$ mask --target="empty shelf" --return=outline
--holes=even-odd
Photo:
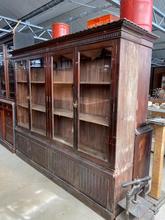
[[[28,104],[26,103],[18,103],[17,105],[24,108],[28,108]]]
[[[55,109],[54,112],[55,115],[62,116],[70,118],[73,118],[73,112],[69,110],[61,109]]]
[[[31,130],[36,133],[46,136],[46,131],[44,129],[34,128],[34,126]]]
[[[46,112],[45,108],[46,107],[42,105],[32,104],[32,110],[41,111],[39,112],[44,112],[45,113]]]
[[[108,82],[98,82],[94,81],[96,82],[85,81],[81,81],[80,84],[89,85],[87,84],[92,85],[109,85],[112,83]]]
[[[91,114],[80,113],[80,117],[79,115],[80,120],[93,123],[105,126],[109,126],[108,120],[105,118],[100,116],[96,116]]]

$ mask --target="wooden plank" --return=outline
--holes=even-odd
[[[42,112],[46,112],[45,106],[44,105],[32,104],[32,110],[34,110]]]
[[[152,178],[152,182],[150,196],[158,200],[160,198],[161,194],[161,186],[162,182],[163,168],[164,152],[165,142],[165,126],[161,126],[155,125],[155,138],[154,155],[153,163]]]

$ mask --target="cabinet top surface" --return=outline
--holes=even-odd
[[[89,37],[95,38],[95,41],[97,41],[98,37],[102,37],[102,41],[109,39],[109,40],[114,39],[121,38],[122,36],[121,32],[125,32],[127,34],[131,34],[135,37],[139,37],[148,41],[153,42],[157,39],[157,36],[152,33],[147,31],[139,26],[130,21],[126,19],[121,19],[117,21],[116,21],[100,26],[89,29],[86,29],[82,31],[67,35],[59,38],[53,39],[47,41],[23,48],[15,50],[11,53],[15,56],[25,53],[27,53],[33,50],[43,50],[46,48],[53,47],[57,47],[62,44],[66,43],[75,42],[75,41],[79,42],[82,40],[86,40],[86,43],[88,43],[87,39],[91,38]],[[47,52],[49,51],[45,51],[43,52]]]

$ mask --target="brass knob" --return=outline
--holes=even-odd
[[[73,107],[76,108],[78,107],[78,105],[77,101],[73,103]]]

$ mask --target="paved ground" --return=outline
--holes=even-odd
[[[78,200],[54,183],[30,166],[14,154],[11,154],[10,152],[0,145],[0,220],[103,220],[103,218],[98,215]],[[165,220],[165,204],[161,209],[159,213],[156,217],[156,220]],[[164,177],[163,187],[165,191],[165,178]],[[163,176],[165,177],[165,171]]]

